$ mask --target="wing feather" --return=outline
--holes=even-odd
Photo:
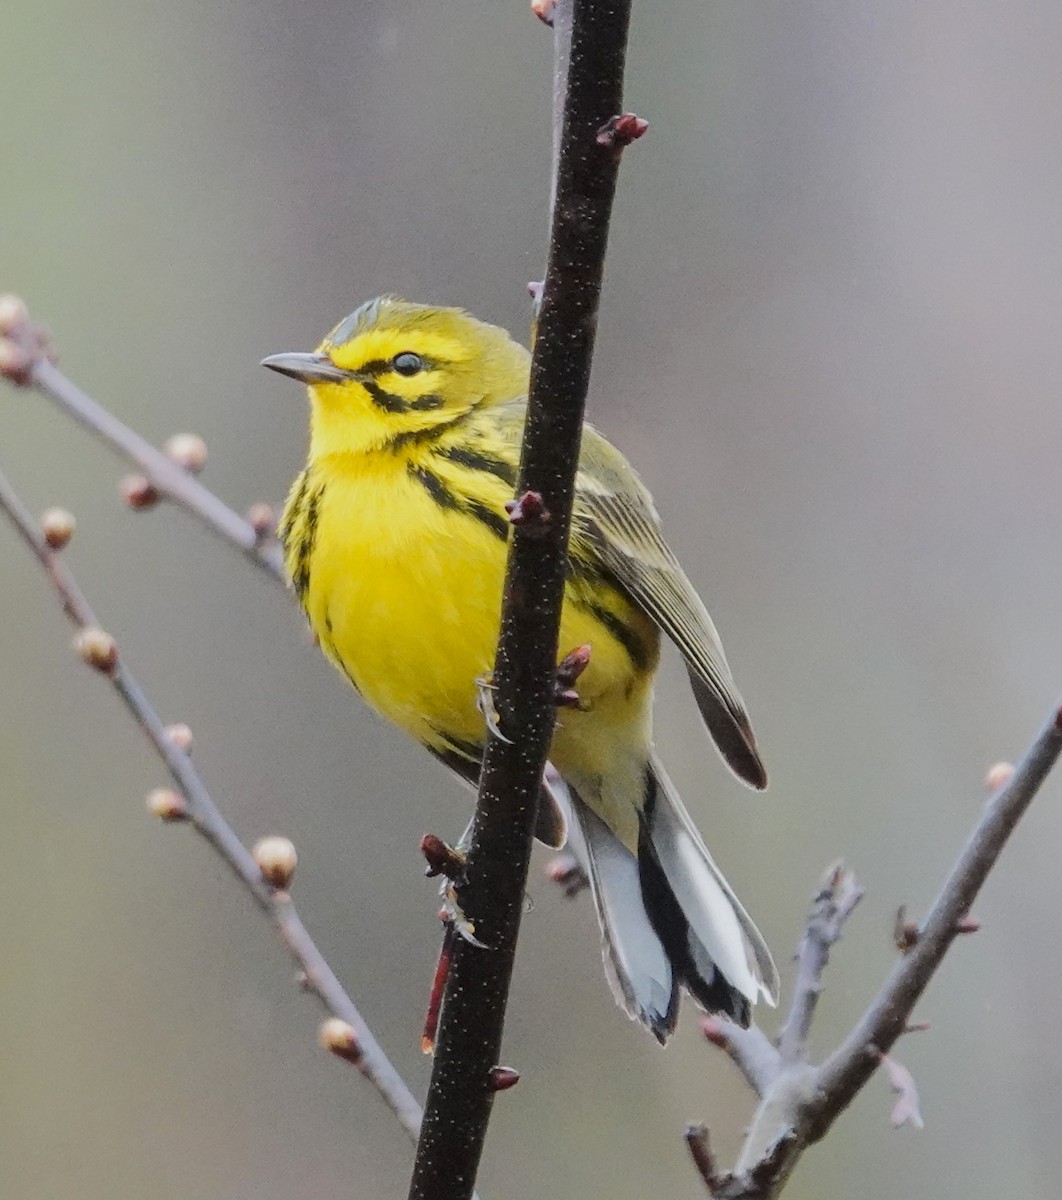
[[[621,453],[590,425],[584,427],[570,546],[571,557],[590,574],[601,574],[649,616],[676,646],[685,659],[694,695],[704,720],[725,761],[740,779],[758,790],[766,787],[767,775],[759,755],[746,707],[737,689],[714,623],[661,533],[660,521],[649,493]],[[525,398],[490,411],[500,441],[518,447],[526,416]]]
[[[650,496],[619,452],[591,427],[585,428],[576,497],[571,552],[587,566],[602,568],[620,590],[646,612],[682,653],[701,714],[726,762],[742,780],[757,789],[767,786],[766,772],[758,753],[747,710],[734,682],[715,625],[661,533],[659,519]]]

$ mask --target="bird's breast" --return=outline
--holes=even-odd
[[[503,541],[495,531],[448,502],[408,464],[387,462],[355,472],[321,471],[313,552],[303,600],[312,626],[325,651],[374,708],[427,744],[441,748],[443,739],[479,742],[483,722],[476,708],[477,678],[489,673],[497,638],[505,557]]]

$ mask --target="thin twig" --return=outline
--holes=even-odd
[[[1007,784],[990,798],[975,829],[955,863],[932,909],[920,929],[916,946],[898,960],[880,992],[846,1040],[822,1066],[819,1077],[823,1098],[819,1104],[814,1136],[817,1141],[865,1083],[878,1065],[873,1053],[885,1054],[905,1031],[915,1005],[956,937],[964,932],[962,923],[1013,831],[1062,753],[1062,709],[1055,709]]]
[[[461,904],[484,948],[459,937],[447,980],[434,1065],[410,1193],[411,1200],[465,1200],[473,1188],[493,1101],[492,1070],[498,1061],[542,774],[557,715],[554,683],[574,486],[611,210],[621,150],[620,143],[599,140],[599,132],[620,112],[630,0],[560,0],[553,13],[557,29],[569,27],[564,9],[571,5],[571,42],[548,262],[531,370],[528,413],[517,492],[522,515],[534,508],[540,518],[514,525],[505,582],[501,633],[493,678],[503,738],[488,736]],[[564,38],[558,37],[557,55],[565,56]]]
[[[684,1137],[693,1163],[711,1196],[716,1196],[721,1182],[713,1152],[710,1147],[709,1132],[705,1125],[692,1125],[685,1128]]]
[[[127,426],[64,375],[54,364],[46,359],[37,359],[32,369],[32,385],[59,405],[67,414],[108,443],[136,465],[159,494],[191,512],[209,529],[238,548],[249,559],[286,585],[286,579],[279,546],[274,540],[263,541],[249,521],[223,503],[217,496],[148,441]]]
[[[170,773],[186,802],[184,817],[211,844],[261,908],[272,919],[296,963],[304,974],[306,986],[315,993],[327,1011],[352,1027],[357,1043],[357,1064],[414,1142],[419,1135],[421,1108],[370,1031],[362,1016],[336,977],[303,924],[289,895],[267,883],[257,862],[219,812],[189,756],[173,740],[142,689],[119,655],[103,669],[134,719]],[[0,472],[0,506],[50,578],[67,617],[81,631],[99,629],[97,618],[70,571],[46,542],[37,524],[4,475]]]
[[[843,925],[863,895],[863,890],[856,883],[854,875],[839,862],[828,870],[816,895],[797,954],[797,968],[790,1011],[777,1040],[778,1050],[784,1063],[797,1063],[806,1058],[808,1036],[822,987],[822,978],[829,959],[830,949],[840,936]]]
[[[779,1040],[777,1072],[750,1070],[729,1038],[730,1026],[723,1021],[718,1035],[708,1037],[738,1061],[760,1101],[733,1173],[704,1181],[716,1200],[771,1200],[778,1196],[807,1146],[821,1140],[881,1064],[888,1066],[891,1085],[902,1093],[892,1119],[920,1122],[916,1089],[908,1071],[887,1057],[898,1037],[917,1026],[909,1024],[912,1011],[956,937],[978,928],[967,914],[1010,836],[1062,752],[1062,709],[1056,709],[1006,784],[991,797],[924,923],[910,933],[901,956],[878,994],[844,1042],[820,1067],[806,1063],[806,1042],[830,949],[861,894],[850,873],[839,867],[831,868],[814,902],[799,952],[794,1001]]]
[[[21,300],[5,295],[0,332],[0,374],[21,388],[35,388],[57,404],[63,411],[138,467],[152,493],[179,505],[282,584],[287,584],[280,545],[261,533],[186,470],[121,421],[64,375],[50,358],[47,336],[30,319]]]
[[[742,1074],[752,1091],[759,1097],[765,1095],[777,1077],[782,1065],[778,1051],[767,1036],[755,1025],[744,1028],[721,1014],[703,1018],[701,1025],[702,1034],[707,1040],[721,1049],[728,1055]]]

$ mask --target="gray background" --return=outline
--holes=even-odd
[[[636,5],[627,97],[653,128],[623,164],[591,399],[592,419],[632,456],[656,495],[672,540],[719,622],[771,770],[771,791],[755,797],[730,780],[708,745],[679,670],[669,661],[659,689],[658,734],[669,769],[784,967],[819,872],[838,855],[854,863],[869,892],[836,956],[814,1037],[823,1051],[845,1031],[890,966],[894,907],[923,911],[980,808],[985,766],[1022,750],[1059,692],[1060,194],[1061,9],[1049,0],[961,4],[674,0]],[[152,439],[194,428],[212,449],[206,481],[237,506],[282,497],[304,454],[305,409],[297,389],[256,366],[267,352],[310,348],[338,317],[378,291],[459,304],[522,333],[529,319],[523,283],[541,274],[548,175],[550,39],[519,0],[131,4],[40,0],[8,7],[1,44],[0,288],[20,291],[53,329],[68,372]],[[0,881],[0,1194],[20,1200],[404,1196],[410,1148],[366,1084],[314,1045],[315,1017],[272,934],[203,844],[146,816],[141,799],[162,772],[111,694],[73,659],[53,598],[9,531],[0,527],[0,745],[4,855]],[[438,766],[367,712],[318,655],[281,591],[176,511],[129,514],[115,496],[121,466],[36,396],[0,393],[1,459],[34,508],[62,501],[81,521],[69,558],[165,716],[193,725],[197,762],[240,833],[288,832],[301,850],[297,899],[335,967],[417,1091],[428,1078],[416,1041],[439,931],[415,848],[422,831],[458,832],[469,800]],[[876,1078],[789,1188],[791,1197],[1055,1195],[1060,1119],[1058,849],[1062,823],[1055,780],[1023,826],[976,909],[985,932],[958,945],[916,1014],[934,1027],[897,1048],[921,1086],[927,1131],[891,1131],[887,1082]],[[667,1053],[620,1015],[604,985],[590,905],[566,903],[542,877],[537,859],[504,1052],[525,1078],[498,1103],[482,1179],[484,1197],[699,1195],[679,1137],[686,1120],[706,1120],[728,1160],[751,1110],[749,1093],[688,1019]]]

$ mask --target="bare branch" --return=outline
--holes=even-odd
[[[1062,751],[1062,712],[1056,708],[1007,784],[988,800],[979,821],[919,931],[917,942],[895,965],[881,991],[843,1045],[822,1065],[820,1084],[824,1098],[819,1108],[814,1137],[821,1137],[836,1115],[849,1104],[877,1066],[875,1051],[885,1055],[904,1032],[913,1009],[961,928],[979,891],[1013,831]]]
[[[761,1098],[768,1092],[782,1068],[781,1057],[769,1038],[755,1025],[744,1028],[724,1016],[716,1015],[703,1018],[701,1024],[702,1034],[709,1042],[723,1050],[732,1060],[756,1095]]]
[[[187,822],[215,848],[261,909],[272,919],[303,976],[304,986],[318,997],[325,1009],[353,1029],[357,1047],[356,1062],[414,1142],[419,1135],[421,1109],[304,926],[288,893],[268,882],[266,875],[287,885],[294,867],[294,852],[279,844],[283,839],[266,839],[276,845],[259,844],[260,864],[224,819],[181,743],[183,738],[171,736],[140,686],[123,661],[113,638],[102,632],[93,611],[77,583],[4,476],[0,472],[0,506],[50,578],[67,617],[79,631],[78,650],[84,660],[106,675],[171,775],[180,795],[162,789],[152,795],[150,808],[166,820]]]
[[[807,1040],[818,999],[822,989],[822,979],[832,945],[838,940],[845,922],[863,895],[863,891],[856,883],[854,875],[839,862],[828,870],[816,895],[797,954],[797,969],[792,1003],[786,1022],[777,1040],[780,1055],[786,1063],[795,1063],[806,1058]]]
[[[552,12],[556,46],[555,97],[563,96],[563,130],[560,138],[549,253],[531,369],[528,411],[504,592],[502,627],[493,677],[493,698],[503,735],[487,738],[461,905],[485,949],[458,938],[447,980],[434,1066],[410,1194],[411,1200],[463,1200],[471,1194],[495,1094],[492,1070],[499,1061],[503,1024],[522,909],[536,808],[556,715],[555,675],[573,496],[611,210],[621,147],[598,142],[598,131],[621,110],[630,0],[559,0]],[[571,29],[570,52],[564,31]]]
[[[779,1067],[773,1074],[750,1068],[746,1046],[736,1055],[732,1032],[723,1022],[723,1035],[709,1038],[723,1046],[740,1065],[761,1099],[733,1173],[716,1177],[712,1195],[719,1200],[771,1200],[780,1193],[806,1147],[821,1139],[879,1066],[883,1066],[899,1098],[892,1114],[893,1123],[921,1124],[917,1090],[911,1073],[887,1053],[903,1033],[926,1027],[910,1023],[912,1010],[956,938],[979,928],[968,912],[1009,837],[1062,752],[1062,709],[1055,709],[1021,763],[997,786],[926,919],[920,927],[909,926],[902,911],[897,923],[903,953],[878,994],[842,1045],[819,1068],[806,1063],[806,1043],[829,951],[861,894],[850,873],[840,867],[831,868],[814,902],[799,952],[794,1001],[779,1040]]]
[[[703,1125],[691,1125],[684,1132],[684,1138],[694,1164],[710,1196],[717,1196],[721,1181],[714,1156],[710,1148],[708,1128]]]
[[[128,502],[134,507],[148,507],[161,496],[190,511],[208,528],[241,551],[250,560],[287,586],[279,544],[263,535],[260,528],[231,509],[194,477],[193,471],[202,465],[206,450],[190,455],[186,444],[172,458],[132,430],[69,379],[53,363],[46,335],[30,320],[23,304],[14,297],[4,297],[8,306],[0,308],[0,374],[19,387],[33,387],[54,401],[65,413],[106,442],[137,467],[141,477],[133,476],[122,484]]]

